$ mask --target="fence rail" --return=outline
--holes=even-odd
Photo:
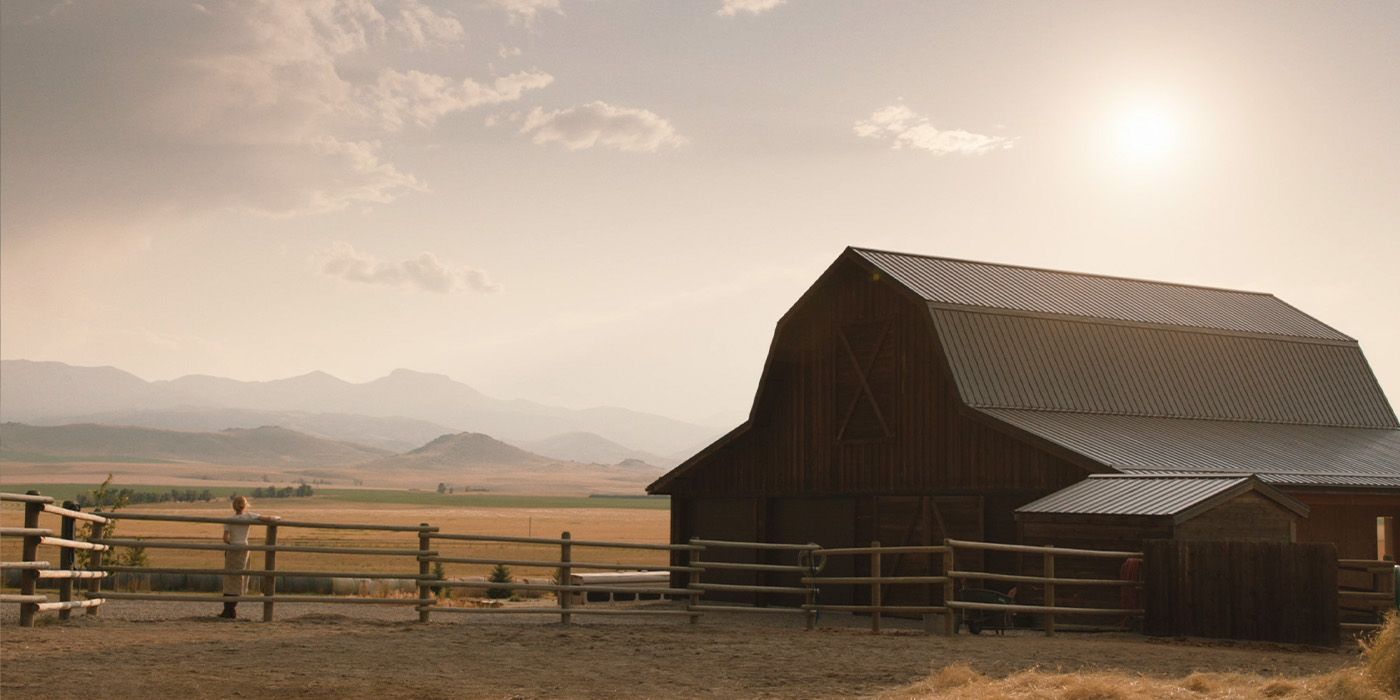
[[[1371,618],[1365,621],[1349,620],[1340,622],[1341,629],[1353,632],[1372,631],[1381,629],[1384,610],[1400,609],[1400,569],[1394,561],[1388,560],[1354,559],[1338,559],[1338,569],[1368,575],[1370,584],[1364,589],[1338,587],[1339,608],[1353,617]]]
[[[821,549],[816,543],[785,543],[749,542],[693,538],[689,542],[689,560],[686,568],[690,570],[687,588],[694,594],[687,609],[693,613],[690,623],[695,624],[705,612],[729,612],[771,614],[800,614],[804,616],[806,628],[810,630],[816,627],[816,588],[804,581],[802,586],[774,585],[768,579],[773,573],[790,573],[813,575],[820,570],[814,553]],[[798,607],[767,607],[761,604],[750,606],[702,603],[701,598],[706,592],[725,593],[756,593],[756,603],[766,603],[769,596],[791,597],[802,596],[802,604]],[[794,563],[782,564],[710,559],[712,551],[746,553],[755,557],[792,555]],[[756,583],[716,583],[701,579],[707,571],[753,573]]]
[[[0,563],[0,569],[14,569],[20,572],[20,594],[0,596],[0,602],[20,603],[20,626],[31,627],[38,612],[58,611],[61,619],[68,619],[72,610],[86,608],[91,615],[105,601],[95,595],[83,600],[74,600],[74,580],[86,580],[93,587],[109,574],[96,565],[100,560],[100,552],[107,550],[107,546],[76,539],[76,521],[90,522],[98,529],[107,521],[100,516],[82,512],[71,502],[56,507],[52,498],[31,491],[24,494],[0,493],[0,500],[24,504],[23,527],[0,527],[0,537],[22,537],[22,561]],[[47,595],[36,593],[37,584],[40,579],[58,580],[59,600],[51,601]],[[55,569],[50,562],[37,559],[39,546],[59,548],[59,566]],[[94,566],[87,570],[75,569],[75,549],[92,552]],[[40,527],[40,515],[58,515],[60,526],[57,532],[50,528]]]
[[[949,539],[937,544],[824,548],[814,543],[750,542],[697,538],[684,543],[625,542],[575,539],[566,531],[556,538],[443,532],[431,524],[333,523],[288,520],[250,521],[245,519],[136,512],[82,512],[74,504],[54,505],[52,498],[31,494],[0,494],[0,499],[25,503],[25,527],[0,529],[0,535],[25,538],[24,561],[0,563],[0,567],[21,571],[21,593],[0,600],[22,605],[22,623],[31,624],[35,612],[86,608],[91,615],[107,600],[261,603],[264,621],[272,620],[277,603],[383,604],[413,607],[425,623],[433,612],[461,614],[549,614],[569,625],[573,615],[647,615],[687,617],[692,624],[709,612],[802,615],[809,628],[815,628],[821,612],[868,613],[873,631],[879,632],[884,615],[942,615],[944,634],[956,634],[960,617],[974,612],[1039,615],[1046,635],[1055,634],[1057,615],[1141,615],[1143,610],[1056,604],[1057,587],[1140,587],[1140,581],[1056,575],[1055,562],[1066,557],[1141,558],[1141,552],[1062,548]],[[232,544],[181,540],[104,537],[110,524],[124,520],[185,523],[257,525],[266,528],[262,543]],[[102,591],[103,582],[118,573],[244,576],[252,585],[237,595]],[[263,553],[262,568],[103,565],[103,555],[115,548],[139,548],[172,550]],[[417,595],[397,598],[327,595],[296,595],[278,592],[278,581],[301,578],[401,579],[412,583]],[[277,568],[278,553],[399,557],[417,564],[397,573],[323,570],[319,567]],[[279,543],[277,538],[289,528],[397,533],[411,539],[402,546],[339,546]],[[556,594],[556,606],[454,607],[440,603],[440,592],[463,589],[488,589]],[[433,572],[434,565],[512,566],[542,569],[556,573],[551,582],[458,580]],[[959,554],[978,550],[1042,556],[1042,575],[1012,574],[958,567]],[[959,599],[975,580],[1033,584],[1045,591],[1041,604]],[[624,609],[576,604],[592,593],[674,596],[685,604],[680,609]],[[670,585],[629,582],[580,583],[573,577],[577,570],[631,571],[671,575]],[[639,565],[596,554],[580,561],[573,558],[578,547],[671,555],[667,565]],[[865,604],[821,601],[823,586],[868,586],[869,600]],[[930,587],[929,604],[894,604],[885,594],[890,586]],[[477,549],[463,553],[447,549],[476,545],[518,545],[553,549],[548,555],[494,554]],[[868,561],[868,575],[821,575],[833,556]],[[885,569],[890,557],[925,556],[932,560],[927,573],[903,574]],[[34,584],[44,578],[61,582],[59,601],[34,593]],[[35,555],[37,546],[59,546],[62,558],[57,569]],[[1347,599],[1380,606],[1381,594],[1371,591],[1346,594]],[[40,513],[58,516],[64,526],[56,532],[37,523]],[[73,551],[88,550],[90,566],[82,571],[73,567]],[[85,540],[75,538],[74,522],[89,522],[91,536]],[[735,594],[753,594],[754,606],[725,601]],[[1348,561],[1344,565],[1380,570],[1383,562]],[[85,599],[74,599],[75,581],[86,585]]]

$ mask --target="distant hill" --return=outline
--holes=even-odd
[[[264,427],[206,432],[161,430],[137,427],[82,424],[55,426],[34,426],[9,422],[0,425],[0,458],[12,460],[32,460],[41,459],[95,461],[129,461],[136,460],[194,462],[229,465],[252,465],[314,467],[358,464],[386,456],[388,451],[319,438],[278,427]]]
[[[443,435],[423,446],[406,453],[377,460],[364,465],[366,469],[380,470],[403,469],[454,469],[466,467],[494,466],[499,467],[545,467],[556,463],[554,460],[526,451],[483,434],[466,432],[455,434]]]
[[[721,430],[612,406],[574,410],[527,401],[495,399],[446,376],[399,369],[382,378],[363,383],[350,383],[322,372],[260,383],[197,375],[150,383],[114,367],[75,367],[63,363],[8,360],[0,362],[0,419],[35,424],[73,424],[75,418],[103,414],[182,411],[217,408],[253,411],[351,415],[424,421],[456,430],[469,430],[491,434],[507,440],[537,441],[564,433],[589,432],[619,444],[663,456],[711,441]]]
[[[585,463],[608,464],[617,464],[626,461],[638,461],[662,467],[674,466],[677,462],[668,458],[624,446],[594,433],[584,432],[570,432],[535,441],[515,441],[516,445],[537,454],[558,459]]]
[[[186,431],[215,432],[230,428],[251,428],[263,426],[277,426],[316,437],[364,445],[398,453],[416,448],[443,434],[453,432],[451,428],[427,421],[398,417],[378,417],[362,415],[185,406],[167,409],[127,410],[77,416],[61,422],[119,425]]]

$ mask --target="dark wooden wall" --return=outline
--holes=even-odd
[[[1297,544],[1266,542],[1226,542],[1153,540],[1146,543],[1144,567],[1145,633],[1166,636],[1182,635],[1328,645],[1336,645],[1339,635],[1338,614],[1337,551],[1331,544]]]

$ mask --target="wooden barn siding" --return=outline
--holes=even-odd
[[[1251,540],[1285,542],[1294,542],[1294,529],[1297,516],[1268,498],[1252,492],[1243,494],[1220,506],[1176,526],[1175,537],[1180,540]]]
[[[1300,521],[1298,529],[1298,542],[1331,542],[1337,545],[1339,558],[1372,559],[1377,555],[1376,519],[1383,516],[1400,517],[1400,494],[1356,494],[1290,490],[1289,494],[1309,506],[1311,512],[1308,518]]]
[[[1144,632],[1164,636],[1183,635],[1326,645],[1338,644],[1337,552],[1331,544],[1298,544],[1267,542],[1224,542],[1152,540],[1146,544],[1144,601],[1146,612]]]
[[[779,330],[749,430],[708,456],[670,489],[676,495],[774,497],[778,496],[921,495],[1020,493],[1043,495],[1083,478],[1083,469],[1013,439],[961,414],[956,388],[951,379],[926,306],[902,294],[889,280],[874,279],[854,262],[846,261],[820,284]],[[851,398],[848,376],[837,386],[838,374],[846,374],[849,363],[838,331],[890,322],[891,334],[871,375],[881,410],[894,435],[888,439],[836,440]],[[1000,529],[1010,529],[1008,513]]]

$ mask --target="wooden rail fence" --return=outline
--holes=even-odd
[[[59,507],[42,494],[3,494],[0,499],[24,504],[24,526],[0,528],[0,536],[23,538],[22,560],[0,564],[20,573],[19,593],[0,596],[0,602],[20,604],[20,625],[31,626],[38,612],[56,611],[64,618],[82,607],[92,616],[106,600],[262,603],[262,620],[273,620],[277,603],[379,604],[412,607],[424,623],[435,613],[556,615],[566,625],[577,615],[638,615],[683,617],[693,624],[707,613],[801,614],[808,629],[816,627],[824,611],[868,614],[872,631],[879,632],[884,618],[895,615],[940,616],[943,634],[956,634],[960,616],[982,613],[1033,615],[1046,635],[1054,635],[1062,618],[1073,616],[1143,617],[1141,606],[1087,607],[1057,603],[1063,589],[1141,587],[1142,581],[1065,575],[1056,562],[1068,558],[1144,559],[1143,552],[1078,549],[949,539],[934,545],[824,548],[814,543],[744,542],[696,538],[682,544],[577,540],[566,531],[556,538],[446,533],[427,523],[412,525],[333,523],[287,520],[251,523],[242,519],[133,512],[84,513],[70,503]],[[262,542],[238,545],[196,541],[105,536],[108,525],[119,520],[258,525],[266,529]],[[243,595],[103,591],[103,581],[118,573],[244,575],[257,585]],[[116,565],[103,562],[110,549],[135,547],[190,551],[243,551],[263,553],[261,568],[238,569]],[[416,591],[405,597],[279,594],[279,580],[321,578],[405,579]],[[1342,590],[1342,605],[1369,611],[1397,605],[1395,564],[1387,561],[1341,560],[1339,566],[1373,574],[1371,590]],[[438,594],[448,589],[489,589],[556,594],[557,605],[462,607],[442,603]],[[386,557],[405,561],[400,573],[335,571],[336,565],[279,569],[278,553]],[[436,565],[499,565],[556,571],[553,580],[497,582],[451,579],[433,572]],[[364,530],[404,537],[403,542],[369,546],[287,539],[288,531]],[[1039,558],[1039,575],[978,570],[965,564],[981,558],[959,555],[979,551],[1010,552]],[[639,571],[674,575],[669,584],[574,583],[571,575],[578,570]],[[683,605],[634,607],[575,605],[576,594],[653,594],[683,601]],[[965,598],[987,581],[1033,586],[1032,594],[1005,603]],[[933,557],[928,575],[886,575],[888,556]],[[835,557],[866,558],[868,576],[823,575],[828,560]],[[866,605],[823,601],[824,587],[869,587]],[[927,587],[928,605],[890,604],[889,586]],[[638,565],[638,553],[668,553],[668,565]],[[58,601],[35,591],[41,579],[58,580]],[[507,545],[538,547],[544,552],[536,556],[498,552]],[[58,548],[58,566],[39,558],[40,547]],[[74,551],[89,550],[88,567],[76,569]],[[80,520],[91,524],[91,536],[80,540],[75,526]],[[59,529],[41,527],[41,515],[58,516]],[[752,595],[755,605],[734,604],[732,597]],[[1373,623],[1343,621],[1342,627],[1363,628]]]
[[[1381,618],[1386,610],[1400,609],[1400,567],[1392,560],[1338,559],[1338,570],[1356,572],[1366,575],[1369,579],[1369,586],[1364,589],[1339,585],[1338,595],[1340,613],[1346,617],[1359,619],[1341,619],[1340,626],[1342,630],[1351,632],[1379,630],[1382,626]]]
[[[31,627],[38,612],[57,611],[61,619],[68,619],[74,609],[86,608],[91,615],[105,600],[93,594],[79,601],[73,598],[75,581],[88,580],[91,591],[96,591],[109,572],[98,569],[101,552],[109,548],[105,545],[75,539],[76,522],[80,520],[94,523],[99,528],[107,522],[102,516],[82,512],[71,502],[60,506],[54,505],[53,498],[31,491],[25,494],[0,493],[0,501],[18,502],[24,505],[23,527],[0,527],[0,537],[19,537],[23,539],[21,561],[0,562],[0,569],[15,569],[20,571],[20,590],[18,594],[0,595],[0,603],[20,603],[20,626]],[[59,579],[59,601],[50,601],[47,595],[35,593],[40,579]],[[93,551],[92,569],[75,570],[75,550]],[[50,562],[37,559],[40,546],[59,548],[59,566],[54,568]],[[40,527],[40,516],[45,514],[56,515],[60,517],[60,528],[57,535],[49,528]]]
[[[816,622],[815,589],[804,576],[802,586],[786,586],[770,584],[767,580],[767,575],[782,572],[811,576],[816,570],[814,553],[821,549],[817,544],[764,543],[701,539],[690,539],[690,577],[687,589],[695,593],[688,608],[692,623],[697,622],[700,614],[708,612],[777,613],[795,613],[804,615],[807,629],[814,629]],[[799,607],[742,606],[718,604],[700,604],[699,596],[709,591],[728,593],[752,593],[764,596],[802,596],[803,604]],[[710,582],[701,578],[706,571],[752,572],[758,582],[751,584],[731,584]],[[734,561],[733,553],[744,551],[794,556],[790,563],[753,562]],[[709,556],[712,550],[731,554],[727,560]]]

